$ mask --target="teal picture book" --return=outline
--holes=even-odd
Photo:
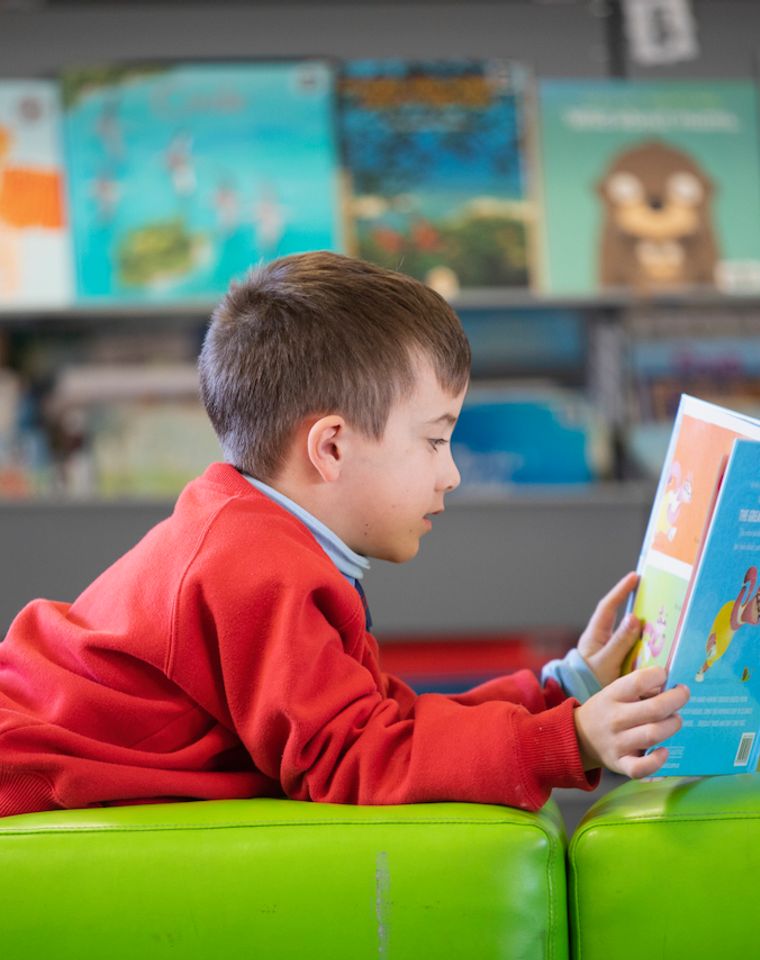
[[[546,80],[539,85],[542,234],[541,289],[554,296],[624,293],[631,290],[653,293],[716,289],[729,294],[756,293],[760,287],[760,161],[758,150],[757,94],[754,82],[702,80]]]
[[[704,775],[755,772],[760,752],[760,583],[757,576],[760,565],[760,442],[736,438],[718,486],[711,516],[706,527],[700,552],[686,595],[680,625],[669,657],[667,686],[687,685],[692,697],[681,711],[683,728],[665,742],[670,755],[659,775]]]
[[[256,263],[307,250],[342,248],[339,220],[339,174],[334,109],[334,70],[329,62],[308,60],[275,61],[127,64],[68,70],[63,76],[65,156],[75,250],[77,299],[84,302],[212,302]]]

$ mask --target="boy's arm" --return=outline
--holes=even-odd
[[[322,568],[304,555],[295,567],[292,554],[273,540],[268,555],[282,549],[281,563],[268,562],[266,573],[241,562],[231,536],[214,540],[220,556],[208,551],[215,575],[186,577],[174,620],[174,638],[183,651],[174,653],[173,663],[189,673],[176,679],[197,687],[199,673],[217,678],[206,695],[220,721],[233,727],[259,771],[280,785],[293,798],[345,803],[384,804],[435,801],[491,802],[531,809],[541,807],[554,787],[592,788],[595,782],[585,774],[574,718],[579,705],[552,683],[543,688],[527,670],[500,679],[458,699],[429,693],[410,700],[408,692],[394,700],[364,633],[364,610],[341,580],[325,579]]]
[[[524,669],[508,674],[495,677],[461,693],[446,695],[451,701],[462,705],[473,706],[490,701],[506,701],[521,705],[533,713],[544,710],[548,707],[557,705],[568,697],[562,687],[551,679],[541,685],[531,671]],[[419,695],[403,681],[391,674],[383,674],[386,696],[395,700],[401,708],[404,716],[412,711]]]
[[[584,773],[573,717],[577,703],[569,699],[547,709],[536,677],[508,681],[528,692],[529,707],[499,698],[471,705],[442,695],[424,694],[402,704],[393,698],[371,663],[361,662],[352,649],[351,630],[335,631],[319,608],[319,597],[295,597],[280,604],[271,619],[281,637],[262,646],[252,637],[246,642],[239,632],[246,622],[245,616],[233,616],[234,632],[221,640],[222,672],[233,725],[260,772],[280,783],[291,798],[341,803],[384,804],[436,801],[490,802],[537,810],[546,800],[554,786],[574,786],[589,789],[595,784]],[[364,638],[363,625],[357,624],[352,636]]]

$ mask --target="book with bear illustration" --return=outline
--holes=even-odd
[[[760,193],[756,89],[752,82],[683,80],[563,80],[542,80],[539,89],[542,214],[543,218],[542,287],[553,295],[609,293],[631,290],[654,293],[717,289],[727,293],[752,293],[760,289]]]
[[[668,668],[668,686],[685,682],[692,696],[681,712],[683,728],[667,742],[669,756],[661,775],[697,775],[754,771],[760,746],[760,652],[758,568],[760,552],[760,421],[690,396],[682,396],[645,537],[638,568],[641,577],[632,609],[643,623],[642,636],[626,662],[626,670],[657,664]]]

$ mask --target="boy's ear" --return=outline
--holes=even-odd
[[[313,424],[308,431],[307,440],[308,455],[312,465],[325,482],[332,482],[338,479],[342,468],[345,456],[345,443],[347,427],[344,418],[336,414],[330,414],[322,417]]]

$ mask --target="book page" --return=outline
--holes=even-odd
[[[760,440],[760,421],[684,394],[679,407],[668,451],[655,497],[637,569],[641,577],[632,611],[643,621],[642,636],[626,660],[624,672],[644,666],[667,665],[677,637],[684,602],[699,553],[703,534],[724,464],[737,437]]]

